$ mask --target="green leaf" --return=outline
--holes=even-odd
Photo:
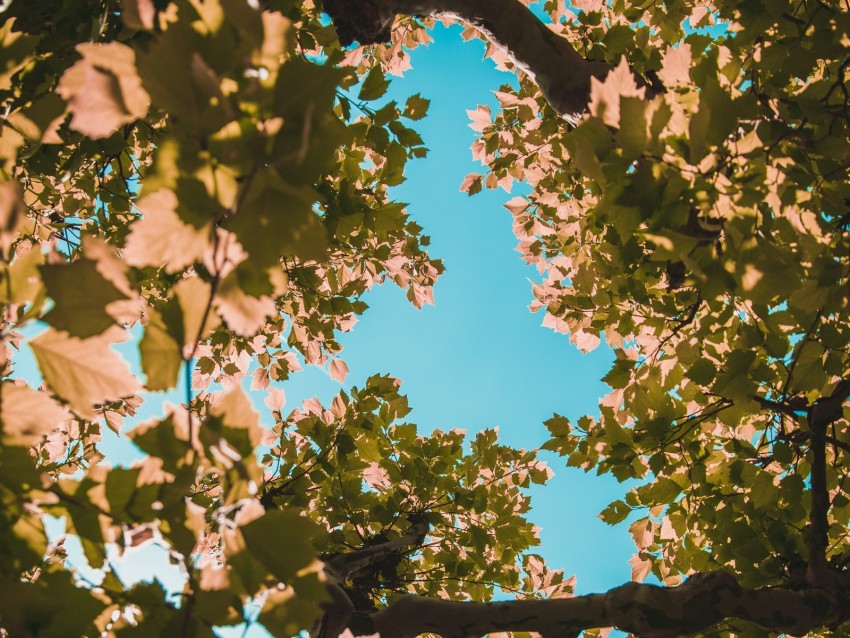
[[[626,519],[631,512],[631,508],[622,500],[618,500],[611,503],[599,514],[599,518],[609,525],[614,525]]]
[[[163,460],[163,469],[172,473],[176,473],[182,461],[185,460],[190,448],[186,440],[177,438],[175,430],[174,416],[172,415],[162,420],[153,420],[143,423],[126,434],[143,452]],[[184,413],[176,418],[186,418]]]
[[[289,581],[301,570],[315,560],[316,554],[311,545],[311,539],[316,532],[315,524],[295,510],[282,510],[274,509],[266,512],[262,517],[251,522],[241,528],[248,551],[277,578],[284,582]]]
[[[371,69],[362,83],[358,96],[359,100],[374,100],[379,98],[385,94],[389,86],[389,81],[386,77],[380,66],[376,66]]]
[[[125,469],[126,468],[115,467],[110,470],[106,477],[105,484],[105,494],[110,507],[109,511],[114,515],[120,517],[131,500],[136,490],[136,484],[140,470],[139,468]]]
[[[405,117],[412,120],[418,120],[424,118],[426,115],[430,104],[430,100],[422,97],[418,93],[409,97],[406,102],[404,110],[402,114]]]
[[[39,269],[48,294],[54,301],[54,308],[45,316],[45,320],[56,329],[66,331],[72,336],[85,339],[102,333],[116,322],[108,313],[105,308],[110,303],[128,298],[98,272],[96,262],[83,258],[69,264],[53,264],[43,265]],[[80,290],[86,291],[81,295]]]
[[[161,315],[153,310],[148,310],[148,321],[145,327],[144,334],[139,344],[142,370],[147,378],[145,385],[151,391],[164,391],[176,386],[182,360],[182,346],[178,339],[182,340],[182,334],[176,337],[171,335]]]
[[[648,144],[648,134],[646,116],[647,101],[638,98],[628,97],[620,97],[620,127],[616,136],[616,140],[622,149],[624,158],[634,159],[641,155],[646,149]]]
[[[278,264],[281,257],[296,256],[302,259],[324,259],[327,248],[327,234],[321,220],[312,209],[319,195],[308,187],[296,188],[283,181],[276,172],[270,169],[261,171],[252,183],[250,193],[240,211],[227,225],[237,236],[244,249],[249,253],[250,259],[257,267],[265,268]]]

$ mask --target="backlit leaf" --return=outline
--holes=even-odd
[[[29,342],[46,383],[53,392],[64,400],[81,416],[92,419],[97,415],[95,406],[108,401],[114,401],[135,394],[139,389],[139,383],[125,362],[110,347],[112,331],[85,340],[70,336],[51,328]]]

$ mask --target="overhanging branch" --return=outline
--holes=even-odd
[[[516,63],[532,77],[553,109],[568,119],[574,119],[586,110],[589,99],[591,77],[604,78],[612,67],[602,61],[585,61],[566,39],[553,32],[523,4],[517,0],[325,0],[325,9],[333,19],[341,40],[345,44],[355,40],[365,44],[388,40],[392,22],[396,15],[435,16],[449,16],[460,20],[480,30],[493,42],[507,51]]]
[[[752,622],[772,631],[800,635],[817,628],[836,626],[850,618],[850,601],[845,588],[795,590],[788,588],[766,588],[754,590],[743,589],[729,573],[710,572],[693,576],[680,586],[667,588],[644,584],[630,583],[601,594],[546,600],[526,600],[488,603],[458,602],[414,596],[402,598],[372,616],[373,629],[383,638],[411,638],[424,633],[432,633],[447,638],[463,638],[505,631],[537,631],[545,637],[572,637],[585,629],[614,626],[644,638],[674,638],[706,630],[726,619],[737,619]]]

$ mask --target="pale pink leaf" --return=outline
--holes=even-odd
[[[134,121],[146,115],[151,101],[143,87],[135,66],[135,53],[130,47],[118,42],[104,43],[85,43],[77,45],[77,50],[83,58],[66,70],[59,81],[56,91],[67,102],[72,115],[70,127],[94,139],[107,137],[123,125]]]
[[[624,55],[618,66],[609,72],[604,81],[599,81],[596,77],[591,77],[591,88],[590,113],[601,118],[608,126],[619,127],[620,115],[620,97],[633,97],[644,98],[646,87],[638,87],[635,78],[628,65]]]
[[[474,173],[471,173],[465,177],[461,184],[460,191],[465,192],[469,195],[474,195],[482,190],[482,175]]]
[[[264,404],[272,410],[280,412],[286,404],[286,396],[284,390],[274,387],[269,387],[267,391],[267,395],[264,400]]]
[[[277,313],[277,309],[273,299],[267,296],[255,297],[244,292],[241,287],[236,273],[232,273],[221,281],[215,297],[215,306],[220,316],[231,330],[240,336],[247,337],[253,336],[263,326],[267,318]]]
[[[349,369],[346,363],[340,359],[333,359],[330,363],[328,369],[331,378],[341,383],[344,382],[345,378],[348,373]]]
[[[364,470],[362,476],[364,481],[373,488],[388,488],[393,484],[390,480],[389,475],[378,463],[373,462]]]
[[[628,562],[632,565],[631,576],[633,582],[642,582],[650,572],[651,568],[651,562],[642,558],[640,554],[635,554]]]
[[[1,388],[0,419],[4,444],[30,446],[39,443],[44,435],[52,431],[69,416],[68,412],[45,392],[34,391],[25,384],[4,381]]]
[[[664,53],[662,59],[662,68],[658,71],[658,75],[666,87],[672,87],[685,85],[690,82],[690,78],[689,73],[692,62],[692,56],[690,44],[684,43],[675,48],[667,48]]]

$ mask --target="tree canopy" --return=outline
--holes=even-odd
[[[847,635],[850,630],[850,181],[850,7],[846,0],[581,0],[573,3],[494,0],[7,0],[0,9],[0,305],[0,627],[11,637],[212,636],[215,627],[257,622],[274,635],[351,636],[602,635],[612,626],[645,638],[681,636]],[[524,181],[532,192],[507,201],[522,257],[540,271],[531,306],[584,352],[606,342],[615,355],[598,413],[572,421],[554,414],[545,446],[573,465],[635,484],[601,513],[610,525],[628,519],[636,547],[631,582],[599,594],[575,596],[572,580],[537,556],[526,488],[550,477],[536,453],[502,446],[493,431],[418,433],[396,379],[377,375],[324,405],[314,400],[287,414],[278,384],[305,364],[323,366],[341,382],[348,372],[337,339],[366,309],[363,293],[387,280],[402,288],[417,308],[429,302],[444,265],[428,252],[428,238],[388,190],[404,181],[406,162],[427,155],[415,123],[428,114],[428,96],[411,95],[402,103],[385,98],[390,79],[409,68],[408,50],[427,43],[434,20],[460,21],[518,81],[497,91],[500,110],[473,109],[474,156],[484,167],[460,185],[468,194]],[[166,546],[187,580],[178,601],[166,600],[160,583],[124,584],[109,567],[107,545],[123,551],[153,541]],[[118,432],[152,393],[175,388],[185,401],[124,433],[147,457],[130,467],[112,465],[97,448],[104,427]],[[82,583],[43,524],[46,516],[63,517],[103,582]],[[24,340],[35,355],[44,386],[32,388],[16,375],[15,351]],[[262,425],[244,388],[248,377],[274,416]],[[112,346],[129,339],[138,345],[141,369],[132,368]]]

